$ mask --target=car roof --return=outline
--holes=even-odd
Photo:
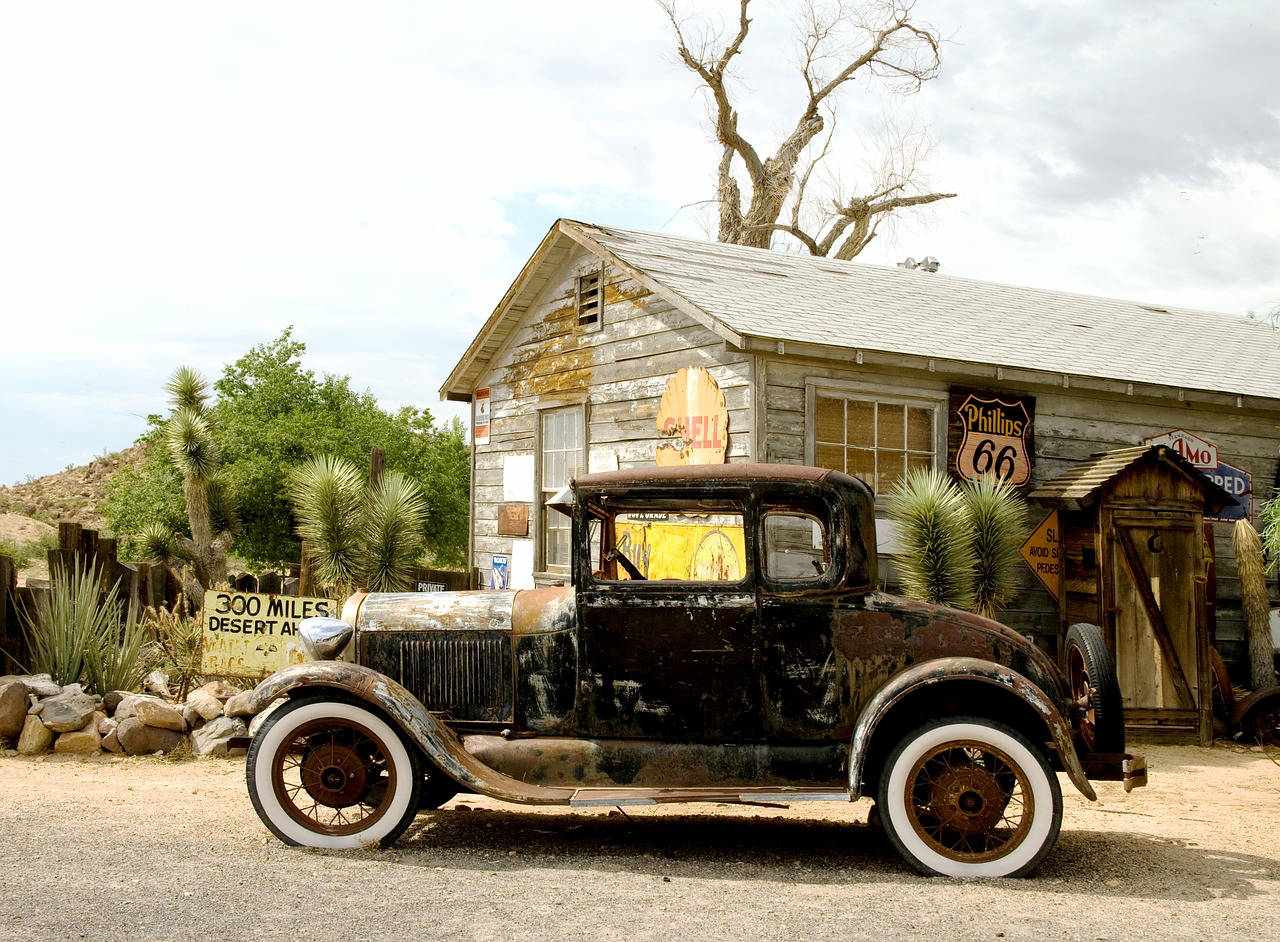
[[[574,479],[574,487],[609,487],[633,485],[697,483],[732,482],[790,482],[821,483],[833,476],[844,478],[842,473],[816,467],[787,464],[732,463],[721,464],[666,466],[650,466],[582,475]]]

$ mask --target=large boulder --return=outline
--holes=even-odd
[[[248,736],[248,730],[244,720],[237,717],[224,717],[214,718],[191,734],[192,752],[200,756],[227,756],[230,740]]]
[[[43,701],[43,709],[40,714],[41,721],[52,731],[59,733],[70,732],[82,729],[100,705],[100,699],[79,691],[78,685],[70,685],[62,694]]]
[[[17,750],[20,755],[29,756],[39,755],[49,749],[54,734],[46,727],[38,716],[29,715],[26,719],[18,741]]]
[[[223,680],[215,680],[207,683],[199,688],[198,692],[206,693],[224,702],[243,692],[241,689]]]
[[[188,699],[187,706],[193,710],[201,718],[206,721],[212,720],[223,715],[223,703],[217,696],[201,688],[192,693]]]
[[[96,711],[84,728],[77,731],[65,732],[58,736],[54,744],[54,752],[61,754],[94,754],[98,752],[100,747],[101,737],[98,731],[98,724],[106,715]]]
[[[224,710],[224,715],[228,717],[241,717],[252,716],[253,712],[249,707],[249,702],[253,691],[245,691],[232,697],[226,702]]]
[[[138,703],[147,700],[152,700],[160,702],[157,698],[142,694],[128,694],[119,700],[112,715],[119,721],[135,716]]]
[[[170,752],[185,740],[185,736],[181,733],[170,729],[148,726],[135,716],[122,721],[115,732],[120,744],[128,755],[139,755],[157,752]]]
[[[187,729],[187,723],[181,711],[173,705],[157,700],[140,700],[136,706],[136,718],[148,726],[176,731],[183,734]]]
[[[20,681],[15,680],[0,686],[0,738],[9,739],[19,736],[25,723],[28,709],[28,695],[26,685]]]

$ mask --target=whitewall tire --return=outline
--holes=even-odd
[[[891,753],[884,767],[877,798],[885,832],[904,859],[921,873],[957,877],[1002,877],[1028,873],[1043,860],[1057,841],[1062,817],[1062,789],[1042,750],[1007,725],[980,717],[950,717],[929,722],[908,733]]]
[[[368,707],[338,699],[306,698],[289,702],[275,710],[257,731],[247,756],[247,781],[252,803],[265,825],[286,844],[335,849],[368,847],[371,843],[390,845],[407,828],[416,814],[423,775],[416,752],[387,721]]]

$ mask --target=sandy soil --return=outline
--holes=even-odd
[[[1280,936],[1280,767],[1259,753],[1231,744],[1210,749],[1149,745],[1152,785],[1126,796],[1118,785],[1101,784],[1098,804],[1084,802],[1065,781],[1066,811],[1062,837],[1046,864],[1030,879],[972,882],[922,878],[907,870],[865,820],[869,803],[773,808],[694,805],[619,811],[526,810],[464,795],[439,812],[421,815],[397,847],[389,851],[317,852],[284,847],[256,819],[245,793],[242,760],[168,761],[149,759],[0,758],[0,938],[340,938],[421,938],[690,939],[737,938],[1274,939]]]

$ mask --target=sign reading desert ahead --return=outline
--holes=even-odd
[[[966,481],[975,481],[986,475],[994,475],[1014,487],[1024,486],[1030,481],[1034,459],[1034,397],[953,387],[951,391],[951,413],[949,427],[949,446],[953,453],[952,465],[958,477]]]
[[[656,464],[663,465],[719,464],[725,462],[728,438],[728,412],[724,395],[713,377],[702,367],[687,367],[677,372],[669,381],[660,403],[656,420],[657,430],[671,442],[659,445],[656,451]]]
[[[331,599],[210,590],[205,593],[203,612],[204,624],[202,673],[246,677],[266,676],[293,663],[302,663],[304,658],[297,640],[298,625],[303,619],[318,616],[337,617],[337,603]]]

